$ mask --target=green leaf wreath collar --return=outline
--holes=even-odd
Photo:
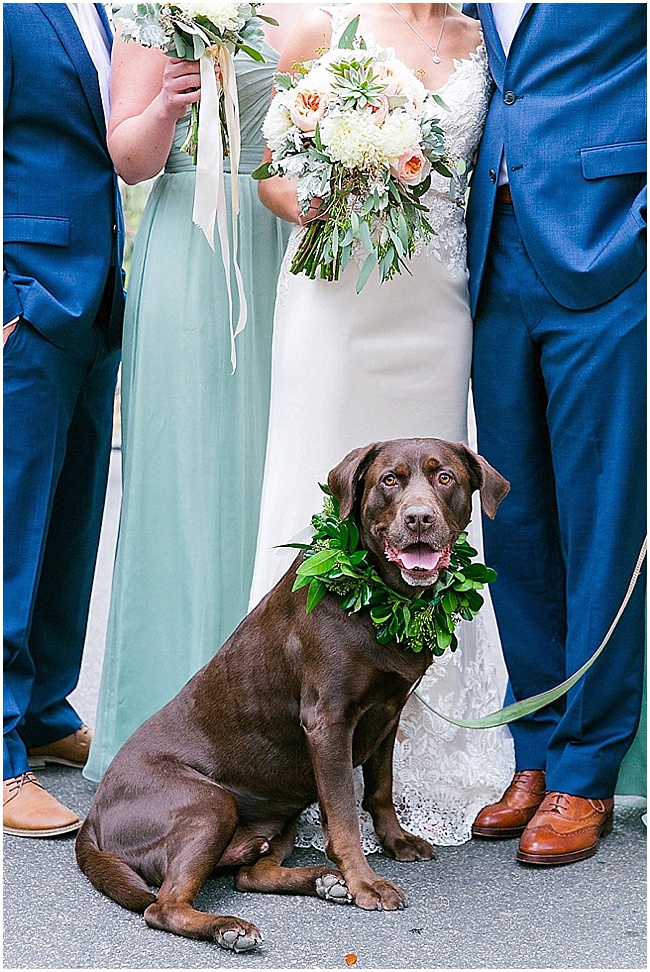
[[[312,522],[315,531],[310,544],[292,544],[304,551],[304,558],[298,569],[293,591],[308,586],[307,614],[315,608],[328,591],[341,597],[341,608],[350,615],[367,608],[380,645],[395,641],[416,653],[428,648],[434,655],[442,655],[448,647],[454,652],[458,645],[454,627],[461,619],[472,620],[484,603],[479,590],[496,578],[496,571],[472,560],[478,553],[467,543],[467,533],[462,533],[452,548],[449,566],[441,570],[436,583],[410,596],[401,594],[387,585],[368,561],[368,552],[360,547],[360,533],[353,516],[340,519],[339,503],[326,486],[320,486],[326,496],[322,513],[313,515]]]

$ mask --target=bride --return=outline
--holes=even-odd
[[[270,421],[251,607],[258,602],[286,570],[295,552],[276,548],[296,538],[323,504],[319,484],[348,451],[373,441],[404,437],[433,437],[468,441],[468,396],[472,342],[465,254],[464,194],[466,178],[453,199],[449,180],[433,173],[431,188],[423,198],[436,233],[433,244],[422,245],[405,272],[380,285],[375,274],[358,296],[354,290],[359,269],[352,260],[337,282],[314,280],[288,271],[306,221],[300,214],[294,182],[277,176],[259,183],[260,198],[273,213],[295,224],[280,273],[275,313]],[[459,627],[460,648],[437,659],[404,709],[395,752],[394,802],[404,828],[437,844],[456,844],[468,840],[477,811],[502,794],[513,773],[512,745],[507,730],[459,730],[433,714],[426,704],[463,719],[499,708],[506,679],[494,619],[489,603],[476,621]],[[389,47],[446,103],[440,117],[451,157],[469,167],[479,142],[492,86],[478,24],[447,4],[365,4],[316,9],[297,26],[280,58],[279,71],[285,71],[335,45],[350,19],[360,13],[359,32],[369,46]],[[300,822],[298,845],[319,844],[318,810],[311,808]],[[361,816],[365,851],[378,850],[369,819]],[[473,543],[480,542],[477,512]],[[310,214],[316,214],[320,200],[313,200]]]

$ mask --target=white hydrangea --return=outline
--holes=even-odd
[[[368,168],[378,164],[378,153],[379,129],[373,123],[368,114],[354,111],[334,112],[325,116],[320,124],[321,137],[330,159],[348,168]]]
[[[271,151],[274,152],[283,146],[288,131],[294,126],[291,119],[288,101],[294,92],[279,92],[273,99],[262,126],[262,132]]]
[[[421,132],[419,122],[402,111],[394,111],[378,130],[382,140],[382,162],[388,165],[392,164],[402,155],[410,149],[419,144],[421,139]]]
[[[218,30],[223,31],[229,30],[236,31],[244,24],[247,17],[242,15],[242,8],[248,7],[248,17],[250,17],[250,8],[248,4],[230,3],[194,3],[178,0],[175,4],[187,18],[193,19],[200,15],[210,20]]]
[[[381,126],[376,126],[368,112],[354,111],[343,111],[327,115],[322,121],[320,127],[322,139],[330,158],[348,168],[356,168],[365,169],[394,164],[400,156],[420,142],[420,129],[418,123],[403,112],[393,112]]]

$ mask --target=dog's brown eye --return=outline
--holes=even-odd
[[[398,481],[395,475],[391,474],[387,474],[382,480],[383,484],[389,487],[396,486]]]
[[[446,486],[451,485],[454,481],[452,475],[446,472],[443,472],[439,474],[438,480],[441,485]]]

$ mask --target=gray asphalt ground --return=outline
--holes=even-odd
[[[260,952],[235,956],[212,944],[182,939],[147,927],[141,916],[127,912],[94,890],[74,864],[73,839],[4,839],[4,969],[142,969],[213,968],[244,969],[347,969],[346,956],[356,955],[356,969],[646,969],[646,831],[638,804],[628,800],[617,803],[614,831],[589,861],[542,870],[515,863],[516,842],[473,841],[460,847],[439,849],[437,862],[403,865],[376,854],[370,861],[377,872],[398,882],[407,892],[408,908],[398,913],[372,913],[307,898],[238,894],[229,875],[209,880],[196,900],[199,909],[238,916],[258,924],[265,939]],[[73,700],[83,718],[93,725],[99,682],[119,506],[119,453],[115,450],[83,669]],[[49,767],[38,774],[55,796],[84,815],[96,788],[72,769]],[[297,851],[289,863],[298,864],[323,862],[317,851]]]

